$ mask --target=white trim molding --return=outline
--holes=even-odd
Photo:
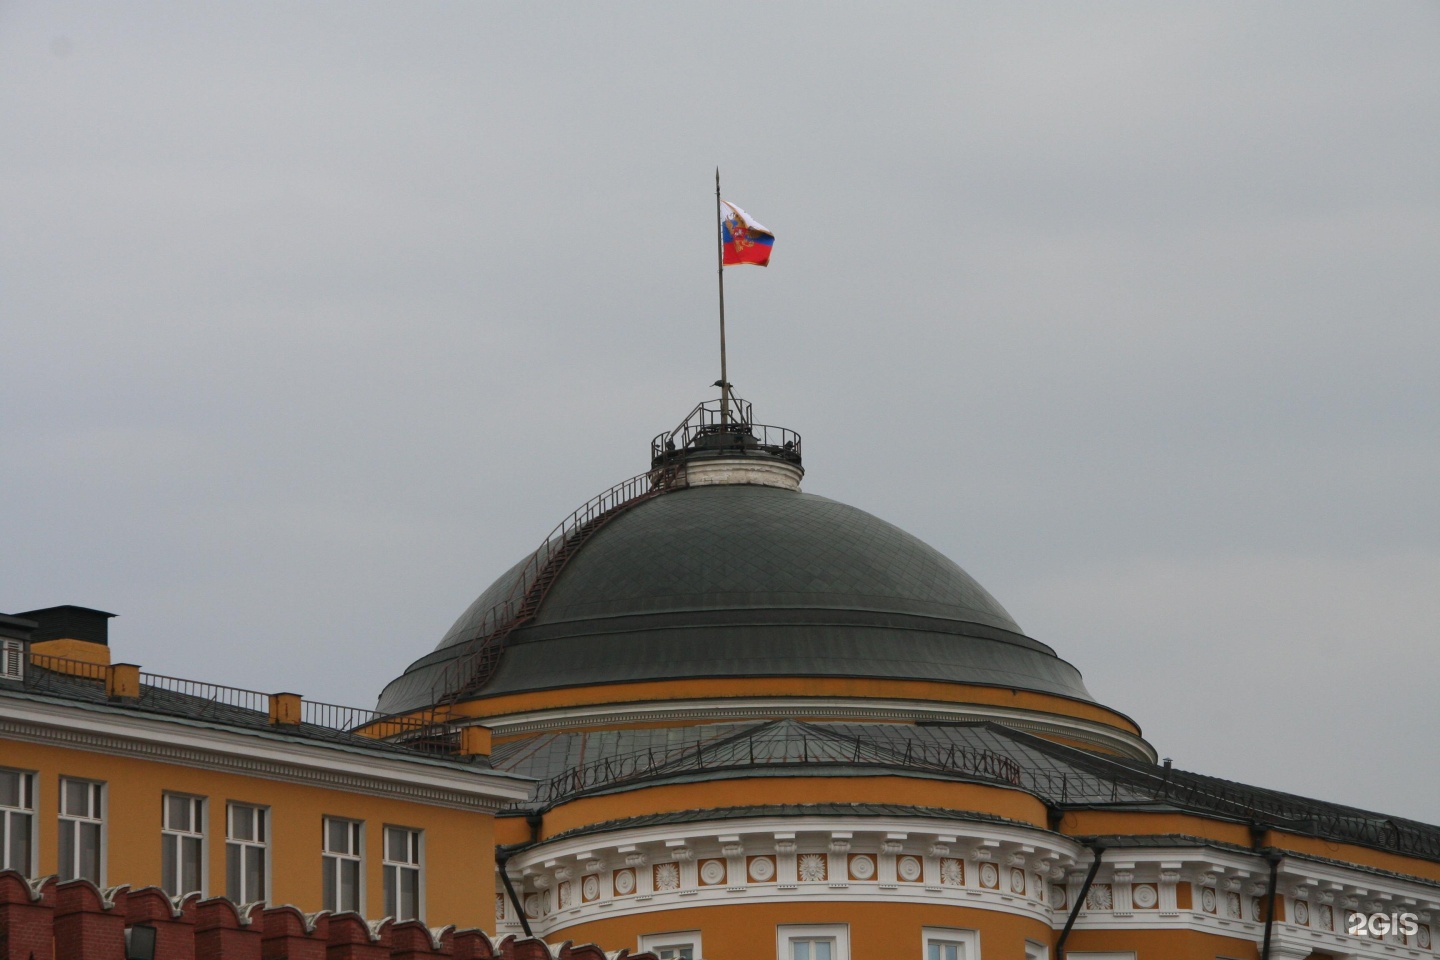
[[[1021,916],[1061,930],[1091,865],[1093,854],[1073,839],[1025,825],[919,817],[810,816],[770,816],[632,827],[544,842],[512,855],[507,867],[537,935],[560,940],[567,927],[607,918],[732,904],[791,903],[913,903],[956,906]],[[1076,930],[1171,930],[1207,933],[1259,944],[1263,940],[1268,864],[1260,855],[1200,846],[1146,847],[1107,849],[1075,926]],[[1279,888],[1286,918],[1271,929],[1276,949],[1318,951],[1364,960],[1440,957],[1432,937],[1440,921],[1440,883],[1386,875],[1323,861],[1287,857],[1280,863]],[[1411,942],[1369,939],[1322,927],[1320,905],[1330,907],[1333,928],[1347,903],[1369,910],[1377,902],[1388,911],[1415,912],[1425,931]],[[497,923],[498,936],[520,932],[519,920],[508,907]],[[578,893],[563,899],[552,896],[562,882]],[[1192,906],[1180,909],[1180,888],[1187,888]],[[1304,899],[1312,908],[1297,911],[1292,904]]]
[[[506,804],[529,798],[530,779],[483,768],[466,769],[458,764],[433,761],[422,756],[408,757],[260,731],[252,732],[178,718],[161,717],[95,705],[80,705],[0,693],[0,738],[331,788],[355,793],[414,801],[433,805],[493,812]]]
[[[776,931],[777,948],[776,953],[777,960],[793,960],[792,948],[795,941],[816,940],[832,940],[835,947],[831,960],[851,960],[848,924],[838,924],[786,924],[778,925]],[[818,960],[812,953],[808,960]]]

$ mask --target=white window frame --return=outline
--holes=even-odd
[[[391,824],[386,824],[382,832],[382,873],[384,886],[386,915],[394,916],[397,921],[413,919],[423,921],[425,917],[425,905],[426,895],[424,862],[425,858],[425,839],[423,829]],[[416,894],[416,917],[399,917],[399,878],[401,870],[412,870],[417,873]],[[399,861],[390,859],[390,835],[392,831],[401,831],[410,835],[414,843],[407,842],[407,856],[413,855],[414,861]],[[396,879],[392,896],[392,874]],[[390,910],[393,898],[395,909]]]
[[[848,924],[826,924],[822,925],[777,925],[777,960],[792,960],[791,946],[795,940],[831,939],[835,945],[832,960],[850,960],[849,937]]]
[[[1132,951],[1104,952],[1074,952],[1067,950],[1065,953],[1067,960],[1136,960],[1137,954]]]
[[[270,810],[268,806],[239,801],[226,801],[226,897],[233,899],[229,883],[231,850],[237,851],[239,855],[241,896],[237,903],[256,902],[269,903],[273,881],[270,840],[271,835]],[[245,850],[259,847],[262,851],[262,876],[263,895],[257,900],[253,895],[256,891],[246,889]],[[251,834],[260,833],[263,839],[237,839],[234,831],[235,815],[238,810],[245,810],[254,815],[251,821]],[[258,822],[260,828],[257,832],[254,828]]]
[[[923,927],[922,932],[922,948],[921,957],[925,960],[929,960],[931,946],[935,944],[956,945],[960,947],[959,960],[977,960],[980,956],[980,939],[979,932],[973,929],[957,928]],[[941,960],[946,960],[942,953]]]
[[[365,896],[365,874],[364,861],[365,839],[365,821],[327,815],[322,817],[322,898],[324,891],[324,879],[331,879],[336,901],[323,903],[322,908],[333,912],[364,912]],[[352,862],[356,864],[357,879],[355,893],[356,901],[354,907],[346,907],[340,903],[342,887],[339,874],[341,862]],[[347,840],[353,844],[353,850],[348,852],[330,849],[330,832],[331,824],[345,824]]]
[[[25,673],[25,644],[20,640],[8,638],[0,641],[0,679],[13,680],[23,680]]]
[[[97,887],[104,887],[107,863],[106,852],[107,848],[106,811],[108,796],[105,783],[84,778],[61,776],[59,780],[59,808],[58,827],[60,835],[57,839],[57,871],[62,881],[81,878],[82,874],[78,869],[81,847],[77,841],[83,826],[93,824],[98,825],[96,877],[91,878]],[[86,811],[72,811],[67,808],[67,785],[72,783],[85,784],[87,788]],[[68,831],[71,835],[72,861],[69,865],[59,862],[59,850],[64,844],[63,837]]]
[[[1042,942],[1031,940],[1025,940],[1026,960],[1049,960],[1049,945]]]
[[[170,896],[180,896],[196,893],[206,896],[209,861],[208,856],[207,831],[208,798],[180,793],[162,792],[162,886]],[[178,860],[174,865],[177,889],[183,884],[183,853],[186,839],[199,839],[199,862],[197,866],[199,886],[196,890],[171,890],[163,884],[164,875],[170,864],[166,863],[169,856],[165,849],[165,837],[175,837],[175,850]],[[189,805],[189,813],[192,826],[187,830],[170,823],[170,803],[172,799],[184,801]]]
[[[33,771],[5,768],[0,772],[18,777],[18,805],[0,805],[0,869],[14,869],[28,877],[34,877],[38,872],[38,828],[37,807],[38,775]],[[23,829],[27,835],[28,855],[26,863],[18,866],[9,861],[13,835],[23,817]]]
[[[665,949],[675,950],[687,948],[691,950],[693,960],[702,960],[701,930],[688,930],[644,935],[640,937],[638,942],[639,952],[652,951],[663,960],[670,960],[659,952]]]

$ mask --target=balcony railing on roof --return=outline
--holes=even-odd
[[[801,435],[785,427],[754,423],[751,404],[739,398],[731,398],[728,419],[718,400],[699,403],[674,429],[657,435],[651,443],[652,469],[664,466],[682,453],[702,452],[719,456],[762,453],[798,464],[802,462]]]
[[[278,695],[242,688],[139,671],[137,696],[114,697],[117,666],[32,653],[23,678],[24,689],[64,696],[89,691],[89,699],[125,704],[151,712],[199,720],[213,720],[251,726],[269,726],[275,723],[275,700]],[[434,716],[389,716],[367,709],[300,699],[298,722],[286,726],[303,734],[331,739],[349,737],[375,744],[381,743],[427,753],[455,754],[459,737],[458,729]]]
[[[860,737],[844,737],[758,730],[716,741],[690,744],[669,751],[649,749],[604,758],[575,767],[538,784],[531,803],[550,804],[593,789],[601,789],[631,781],[697,771],[711,772],[781,765],[827,765],[892,767],[953,774],[1014,786],[1020,785],[1023,771],[1019,763],[1010,758],[979,748],[910,741],[902,749]]]

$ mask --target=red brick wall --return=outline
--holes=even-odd
[[[388,919],[375,925],[354,913],[305,915],[291,906],[264,908],[256,904],[243,914],[230,901],[219,898],[200,900],[197,894],[176,903],[157,888],[118,887],[102,892],[85,880],[57,883],[54,877],[32,882],[12,871],[0,871],[0,957],[4,960],[124,960],[124,929],[142,924],[156,928],[156,960],[604,960],[605,952],[594,944],[550,946],[537,939],[508,937],[496,943],[480,930],[443,927],[436,934],[419,922],[396,923]],[[630,954],[623,949],[618,956],[632,960],[657,960],[652,953]]]

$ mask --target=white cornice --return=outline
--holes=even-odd
[[[541,843],[515,855],[507,865],[525,903],[538,909],[529,919],[539,935],[553,939],[575,925],[612,917],[724,905],[775,903],[920,903],[960,907],[1030,917],[1058,930],[1065,924],[1093,856],[1075,839],[1026,825],[902,815],[820,817],[772,816],[628,827]],[[1200,886],[1240,890],[1248,905],[1268,884],[1268,865],[1259,853],[1180,846],[1109,848],[1095,881],[1108,889],[1107,907],[1082,909],[1076,930],[1164,930],[1201,932],[1259,944],[1265,928],[1247,904],[1242,917],[1208,913],[1201,907]],[[1332,890],[1338,918],[1341,895],[1385,899],[1396,910],[1413,910],[1434,930],[1440,914],[1435,905],[1436,883],[1390,879],[1300,857],[1285,857],[1280,866],[1281,896],[1297,882],[1318,896]],[[1273,930],[1278,941],[1358,958],[1428,957],[1434,952],[1349,936],[1342,931],[1279,921]],[[828,857],[827,877],[807,881],[796,875],[796,856]],[[679,886],[659,891],[644,873],[665,862],[678,865]],[[724,880],[705,885],[692,865],[724,859]],[[907,883],[896,873],[897,858],[912,858],[925,864]],[[505,915],[496,917],[499,934],[519,929],[512,905],[502,899]],[[636,870],[629,893],[616,893],[614,872]],[[945,879],[944,857],[964,861],[959,881]],[[871,862],[860,881],[843,857],[863,856]],[[1179,909],[1175,888],[1192,883],[1191,908]],[[747,864],[753,856],[772,861],[760,880]],[[1141,906],[1132,899],[1135,886],[1150,886],[1151,901]],[[995,883],[981,878],[992,864],[1000,872]],[[1005,879],[1020,871],[1025,882],[1010,888]],[[585,883],[593,882],[598,896],[586,898]]]
[[[617,724],[699,720],[717,722],[822,716],[828,719],[853,722],[961,722],[988,721],[1040,736],[1061,736],[1102,749],[1114,750],[1129,758],[1155,763],[1159,754],[1142,738],[1102,723],[1055,714],[988,705],[893,699],[770,697],[765,698],[721,698],[614,704],[599,704],[510,714],[475,720],[491,728],[497,736],[512,737],[576,727],[613,726]]]
[[[243,774],[451,807],[490,810],[529,797],[529,780],[490,770],[467,770],[452,764],[366,752],[359,749],[213,726],[178,718],[163,718],[95,705],[80,705],[0,694],[0,737],[29,742]]]

